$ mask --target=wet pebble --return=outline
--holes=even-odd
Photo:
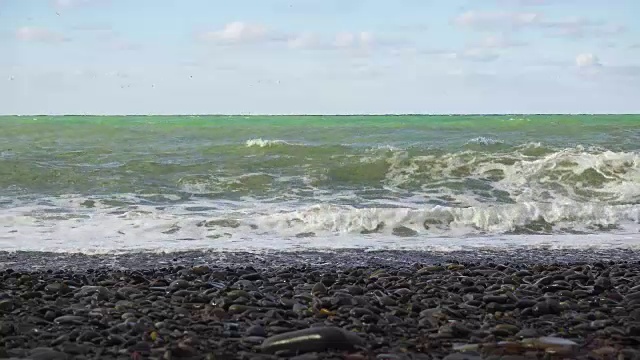
[[[363,346],[364,342],[359,336],[355,334],[336,327],[315,327],[312,328],[284,333],[267,338],[264,342],[261,347],[264,352],[273,353],[280,351],[294,352],[303,352],[324,351],[328,349],[352,349],[357,346]]]

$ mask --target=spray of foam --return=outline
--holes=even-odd
[[[469,239],[484,238],[484,242],[496,247],[510,245],[502,239],[523,243],[522,236],[529,233],[554,234],[553,240],[557,246],[599,246],[623,239],[629,246],[640,243],[640,205],[617,205],[565,203],[523,203],[461,208],[441,206],[356,208],[349,206],[326,205],[274,204],[252,201],[253,207],[247,207],[247,201],[173,205],[160,207],[146,205],[107,207],[96,202],[96,206],[87,207],[86,203],[78,200],[66,199],[66,207],[61,211],[62,200],[46,205],[17,207],[0,211],[0,227],[7,230],[0,234],[0,248],[7,250],[106,251],[126,251],[160,249],[168,251],[205,248],[212,248],[241,250],[245,248],[284,249],[293,246],[301,249],[331,246],[385,246],[393,248],[408,246],[415,248],[437,246],[441,249],[453,249],[472,244]],[[571,243],[581,231],[598,235],[599,243]]]
[[[504,142],[500,140],[487,137],[484,137],[480,136],[482,137],[477,137],[469,140],[466,144],[473,144],[489,146],[490,145],[503,144]]]
[[[640,200],[640,154],[633,152],[613,152],[600,149],[579,147],[550,152],[533,144],[529,144],[512,153],[484,153],[472,151],[433,155],[411,156],[405,151],[396,152],[385,160],[389,163],[389,169],[386,175],[386,185],[397,187],[422,184],[424,189],[432,189],[440,183],[470,179],[477,179],[500,191],[507,192],[512,200],[520,202],[532,201],[541,202],[588,201],[635,204]],[[536,152],[542,152],[544,156],[539,156]]]
[[[291,143],[284,140],[271,140],[259,138],[255,138],[257,139],[251,139],[247,140],[245,144],[246,144],[247,147],[259,147],[261,148],[277,146],[282,145],[301,145],[299,144]]]

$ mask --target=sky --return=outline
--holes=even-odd
[[[639,0],[23,0],[0,0],[0,114],[344,114],[415,113],[437,114],[462,113],[640,113],[640,22],[634,21],[640,13]]]

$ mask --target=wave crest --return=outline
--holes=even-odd
[[[277,146],[284,145],[301,145],[299,144],[291,143],[284,140],[273,140],[258,138],[254,138],[256,139],[250,139],[246,141],[246,147],[260,147],[260,148]]]
[[[254,226],[260,229],[274,231],[280,234],[315,233],[381,233],[396,234],[402,230],[404,234],[417,235],[432,235],[457,236],[478,234],[535,233],[540,234],[584,232],[588,233],[622,229],[626,227],[640,225],[640,205],[608,205],[568,203],[564,204],[522,203],[496,206],[461,208],[438,206],[423,209],[407,208],[358,208],[330,205],[319,205],[297,211],[262,216],[255,219]]]

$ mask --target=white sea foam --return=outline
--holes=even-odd
[[[492,177],[491,187],[509,194],[513,200],[520,202],[533,201],[550,201],[557,202],[574,201],[618,203],[640,203],[640,152],[613,152],[594,148],[586,149],[582,147],[569,148],[553,152],[541,157],[526,155],[537,144],[529,144],[516,153],[496,154],[485,154],[471,151],[410,157],[406,151],[397,152],[387,159],[390,166],[386,176],[387,185],[400,187],[415,183],[422,183],[432,190],[440,181],[445,182],[451,179],[476,179],[485,181]]]
[[[516,246],[569,248],[610,247],[640,248],[640,154],[636,152],[616,152],[596,148],[574,147],[556,151],[531,142],[508,153],[490,153],[467,150],[455,153],[416,155],[408,151],[393,148],[340,158],[340,162],[326,162],[332,172],[319,166],[295,174],[265,173],[187,175],[177,182],[177,190],[191,195],[190,202],[175,194],[115,194],[107,199],[67,195],[38,199],[7,196],[0,198],[0,250],[40,250],[69,252],[170,251],[200,249],[240,250],[263,249],[291,250],[344,247],[452,250],[477,247],[503,248]],[[281,140],[251,139],[246,145],[262,147],[286,143]],[[348,186],[335,188],[333,180],[345,178]]]
[[[260,148],[282,145],[300,145],[288,142],[284,140],[273,140],[258,138],[254,138],[256,139],[250,139],[246,141],[246,146],[249,147],[262,147]]]
[[[507,248],[516,246],[570,248],[640,248],[640,205],[564,204],[525,203],[463,208],[432,206],[355,208],[348,206],[324,205],[274,204],[254,202],[254,206],[248,207],[250,201],[234,202],[197,203],[160,207],[144,205],[111,207],[96,202],[94,207],[87,208],[85,202],[75,198],[52,199],[48,205],[19,206],[0,210],[0,248],[4,250],[24,250],[101,253],[124,251],[172,251],[202,249],[235,250],[267,249],[288,250],[358,247],[368,249],[428,249],[444,251],[478,247]],[[554,235],[526,235],[527,231],[541,230]],[[578,234],[579,230],[597,234]]]
[[[471,139],[466,143],[469,144],[490,145],[503,144],[504,142],[500,140],[491,138],[489,137],[478,137]]]

